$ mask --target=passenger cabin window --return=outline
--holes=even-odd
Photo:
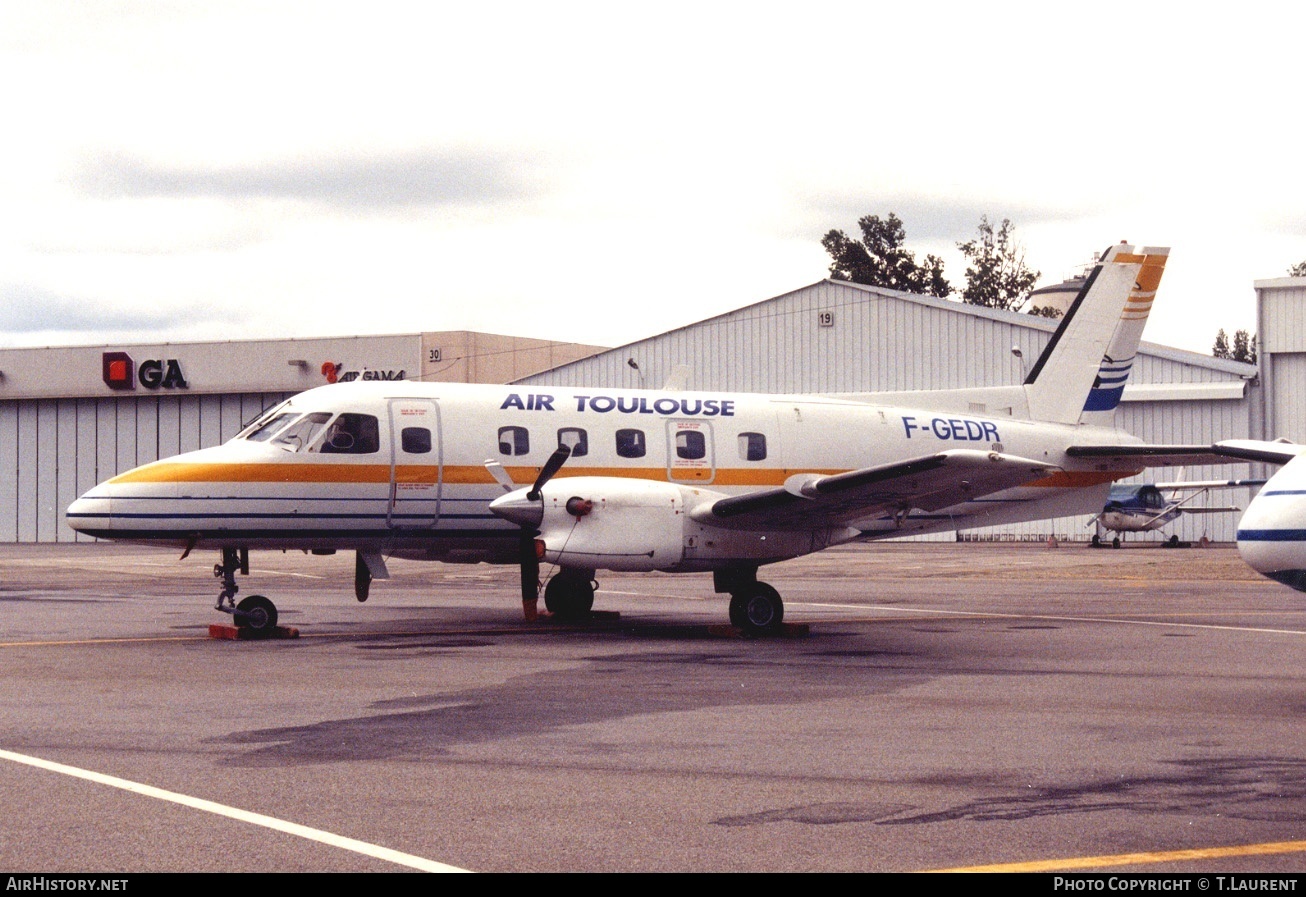
[[[504,455],[513,456],[525,455],[529,453],[529,437],[528,432],[524,427],[511,426],[499,428],[498,435],[499,452]]]
[[[587,431],[580,428],[560,428],[558,432],[558,446],[567,445],[572,448],[571,457],[578,457],[588,455]]]
[[[404,452],[410,454],[426,454],[430,452],[432,447],[431,431],[424,427],[404,427],[401,432],[401,444]]]
[[[644,431],[637,429],[619,429],[616,433],[616,450],[619,457],[628,458],[639,458],[646,456],[646,441]]]
[[[310,446],[330,419],[332,414],[325,412],[318,412],[305,415],[278,434],[272,443],[293,452],[298,452]]]
[[[316,450],[323,453],[360,454],[370,454],[378,452],[380,443],[378,420],[375,416],[352,413],[345,413],[340,415],[331,423]]]
[[[694,430],[678,431],[675,436],[677,458],[692,460],[703,459],[706,455],[706,442],[705,435],[702,431]]]
[[[283,413],[275,416],[266,422],[252,430],[245,438],[251,441],[265,441],[275,434],[292,419],[296,417],[296,413]]]
[[[753,432],[739,433],[738,440],[738,449],[740,458],[749,461],[763,461],[767,456],[766,438],[764,434]]]

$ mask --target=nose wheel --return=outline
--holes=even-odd
[[[253,633],[268,633],[277,627],[278,615],[275,604],[265,596],[251,595],[236,603],[235,596],[239,591],[235,578],[236,571],[248,576],[248,549],[222,548],[222,561],[214,566],[214,576],[222,581],[222,588],[219,594],[215,609],[221,612],[231,614],[236,625]]]
[[[276,628],[278,617],[277,610],[274,603],[266,597],[258,595],[251,595],[239,602],[234,612],[234,617],[238,626],[259,633],[268,632]]]
[[[545,604],[550,613],[563,620],[579,620],[589,616],[593,606],[594,590],[593,571],[564,570],[551,579],[545,589]]]

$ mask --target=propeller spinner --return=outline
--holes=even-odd
[[[542,488],[561,468],[570,457],[572,450],[570,446],[563,444],[547,459],[530,490],[513,489],[513,483],[507,472],[497,461],[488,460],[484,463],[492,477],[509,492],[489,503],[491,512],[522,527],[519,550],[523,602],[532,602],[537,599],[539,586],[539,560],[535,541],[536,529],[543,520],[544,508]]]

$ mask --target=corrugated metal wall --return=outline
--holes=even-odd
[[[289,395],[283,392],[221,396],[164,395],[121,398],[20,400],[0,401],[0,469],[16,470],[15,478],[0,480],[0,540],[8,542],[73,541],[79,537],[64,522],[64,510],[77,497],[100,481],[139,465],[185,451],[215,445],[237,434],[244,423]]]
[[[729,391],[819,393],[937,388],[1018,383],[1023,377],[1021,362],[1009,350],[1019,344],[1027,360],[1038,356],[1056,326],[1054,322],[969,307],[961,314],[956,303],[845,283],[825,281],[780,297],[585,359],[520,381],[533,384],[584,387],[661,388],[679,364],[690,368],[689,388]],[[821,325],[822,314],[829,315],[830,326]]]
[[[1306,442],[1306,392],[1301,388],[1306,381],[1306,280],[1298,278],[1281,278],[1256,283],[1258,302],[1258,347],[1265,391],[1264,398],[1265,405],[1262,438],[1271,439],[1282,437],[1298,442]]]

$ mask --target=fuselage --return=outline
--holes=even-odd
[[[1130,439],[1114,430],[807,396],[585,389],[402,382],[358,382],[314,388],[279,405],[225,444],[154,462],[116,476],[86,493],[67,510],[68,525],[91,536],[179,546],[373,551],[443,560],[516,562],[520,527],[490,512],[489,503],[505,493],[485,465],[497,460],[517,485],[528,486],[560,443],[573,447],[556,483],[639,481],[674,486],[680,495],[675,534],[684,547],[656,564],[655,569],[713,570],[742,560],[768,563],[855,538],[880,538],[1095,512],[1102,508],[1110,482],[1137,471],[1108,469],[1064,454],[1072,442],[1122,443]],[[1059,471],[1033,483],[930,512],[878,513],[827,533],[723,533],[689,519],[695,504],[781,485],[795,473],[833,474],[911,459],[950,449],[1004,452],[1055,466]]]
[[[1264,486],[1247,508],[1239,522],[1237,533],[1238,549],[1245,562],[1258,572],[1298,590],[1306,591],[1306,462],[1300,454],[1281,468]]]
[[[1117,532],[1140,532],[1157,530],[1180,516],[1181,511],[1175,502],[1167,501],[1155,485],[1137,486],[1114,486],[1110,489],[1107,502],[1098,518],[1104,528]]]

